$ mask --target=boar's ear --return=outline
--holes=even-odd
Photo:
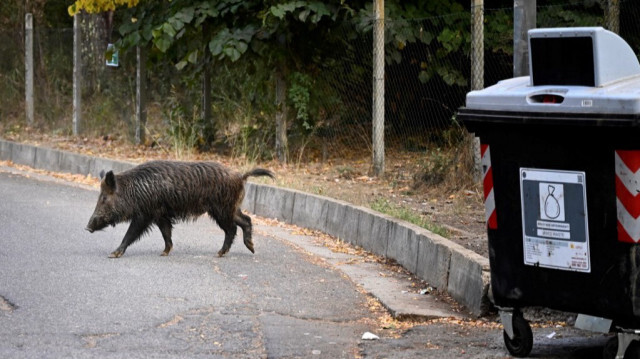
[[[105,173],[104,169],[100,171],[99,176],[101,180],[105,177]]]
[[[115,192],[116,188],[116,180],[114,175],[112,171],[110,171],[106,173],[104,180],[106,187],[107,190],[112,193]]]

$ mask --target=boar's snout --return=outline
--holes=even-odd
[[[94,216],[92,216],[89,221],[85,229],[91,233],[96,232],[94,231],[100,230],[106,227],[107,225],[106,221],[103,220],[98,217]]]

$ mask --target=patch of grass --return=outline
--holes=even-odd
[[[449,151],[445,151],[439,148],[427,152],[423,159],[419,159],[421,170],[414,177],[417,182],[426,184],[427,185],[438,185],[444,181],[455,166],[452,158],[455,154],[455,152]]]
[[[339,174],[340,177],[348,180],[352,179],[356,177],[358,173],[357,172],[353,167],[349,166],[340,166],[336,169]]]
[[[387,199],[379,198],[370,203],[370,207],[374,210],[411,223],[419,226],[446,238],[451,234],[449,232],[445,227],[439,226],[431,222],[427,219],[411,210],[391,203]]]

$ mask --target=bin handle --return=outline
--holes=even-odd
[[[564,101],[564,97],[569,90],[565,88],[545,88],[545,89],[532,93],[527,96],[527,102],[531,104],[559,104]]]
[[[557,94],[551,93],[547,93],[545,94],[540,94],[532,95],[528,96],[528,99],[527,99],[529,103],[542,104],[561,104],[564,100],[564,96]]]

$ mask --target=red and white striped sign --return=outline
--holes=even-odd
[[[640,240],[640,150],[615,150],[615,181],[616,191],[617,213],[618,240],[622,242],[638,243]]]
[[[493,178],[489,145],[485,144],[481,144],[481,163],[483,171],[483,187],[484,193],[485,215],[486,222],[489,229],[497,229],[497,219],[495,202],[493,184]]]

